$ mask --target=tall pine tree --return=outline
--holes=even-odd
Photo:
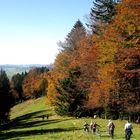
[[[76,68],[69,71],[69,75],[68,77],[63,79],[64,80],[59,80],[59,83],[56,89],[58,93],[57,98],[57,105],[56,110],[59,115],[60,115],[77,116],[79,116],[78,117],[82,115],[84,102],[86,97],[85,96],[84,90],[82,89],[77,88],[76,82],[78,79],[80,75],[80,71],[79,68]]]
[[[70,32],[68,34],[66,38],[65,42],[60,42],[58,45],[63,49],[61,50],[68,51],[74,51],[76,49],[77,45],[77,44],[81,38],[85,37],[86,33],[86,30],[83,24],[80,20],[77,20]]]
[[[83,43],[81,46],[80,41],[83,39],[81,38],[85,38],[86,34],[86,30],[81,21],[80,20],[76,21],[76,22],[71,30],[66,37],[65,41],[63,42],[59,42],[60,51],[55,60],[53,71],[51,73],[51,78],[49,82],[49,85],[52,85],[48,87],[48,99],[54,102],[52,103],[55,104],[55,101],[54,92],[56,92],[55,87],[58,83],[58,79],[62,79],[66,78],[68,74],[68,70],[77,66],[76,63],[73,67],[73,62],[75,62],[75,58],[78,59],[79,59],[79,55],[77,51],[80,47],[83,47]]]
[[[93,34],[100,34],[101,32],[100,26],[103,24],[106,24],[111,23],[112,19],[112,18],[116,13],[115,6],[119,0],[95,0],[93,3],[93,8],[92,6],[89,18],[90,20],[89,22],[91,23],[87,24],[90,28],[92,30]]]
[[[11,109],[13,102],[12,94],[10,92],[10,87],[9,80],[5,72],[6,71],[0,70],[0,124],[8,122],[9,118],[10,107]]]
[[[18,74],[13,75],[11,81],[14,91],[15,89],[18,94],[19,98],[19,99],[22,103],[23,99],[24,101],[23,96],[23,91],[22,86],[24,78],[26,75],[26,73],[21,73],[23,74],[16,73]]]

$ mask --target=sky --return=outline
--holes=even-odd
[[[89,15],[93,0],[0,0],[0,64],[50,64],[54,62],[56,57],[59,52],[57,42],[66,40],[65,38],[72,28],[75,23],[78,19],[82,21],[84,25],[87,21],[86,17]]]

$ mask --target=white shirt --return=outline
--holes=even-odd
[[[131,123],[128,123],[128,121],[125,125],[124,129],[126,130],[127,129],[132,129],[132,127]]]
[[[113,121],[109,121],[108,126],[107,124],[108,128],[112,122]]]

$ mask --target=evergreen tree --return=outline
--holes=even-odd
[[[81,43],[81,40],[86,37],[86,30],[81,21],[79,19],[74,25],[70,32],[66,37],[65,41],[63,42],[59,42],[60,51],[55,60],[54,67],[53,66],[53,71],[51,73],[51,77],[49,81],[49,85],[52,85],[48,87],[48,91],[47,95],[50,103],[51,101],[53,105],[54,103],[55,105],[55,97],[53,93],[55,92],[56,94],[55,86],[58,82],[58,79],[63,79],[68,75],[67,71],[72,68],[77,66],[77,64],[74,64],[73,66],[73,62],[77,62],[74,60],[79,59],[79,55],[78,48],[79,50],[82,46],[83,48],[83,43]]]
[[[79,19],[77,22],[76,20],[76,22],[71,30],[68,34],[66,38],[65,42],[60,42],[58,45],[65,51],[69,51],[67,52],[71,51],[70,52],[75,50],[78,44],[77,44],[80,39],[84,37],[85,37],[86,33],[86,30],[83,24]]]
[[[8,122],[9,118],[9,116],[10,108],[11,108],[13,104],[13,100],[12,95],[10,92],[10,87],[9,80],[5,72],[6,71],[0,70],[0,124],[3,123],[4,123]]]
[[[23,92],[22,85],[24,78],[26,74],[23,73],[21,74],[18,73],[18,74],[13,75],[12,80],[11,78],[13,89],[16,90],[17,94],[18,92],[19,99],[22,103],[23,99]]]
[[[89,16],[90,20],[90,23],[88,24],[87,25],[91,28],[92,32],[96,34],[100,34],[101,30],[100,29],[100,25],[102,24],[106,24],[111,23],[112,19],[112,17],[116,14],[115,5],[118,4],[116,3],[120,1],[116,0],[95,0],[93,3],[93,7],[91,8],[90,17]]]
[[[86,30],[84,26],[80,20],[78,20],[74,25],[70,33],[68,34],[66,39],[71,48],[73,48],[73,49],[77,46],[76,42],[78,42],[81,38],[85,37],[86,33]]]
[[[69,76],[66,78],[62,80],[59,80],[59,84],[56,88],[57,92],[58,92],[57,101],[57,106],[56,110],[59,115],[78,116],[81,116],[82,114],[84,102],[86,98],[85,95],[84,90],[82,89],[77,88],[76,83],[76,79],[77,81],[80,75],[80,71],[79,68],[75,68],[77,69],[73,69],[69,71]]]
[[[77,54],[78,47],[79,48],[83,46],[78,44],[80,44],[80,40],[86,36],[86,30],[81,21],[79,19],[74,25],[73,27],[66,37],[65,41],[63,42],[59,42],[60,52],[57,56],[55,60],[54,67],[54,69],[53,69],[57,74],[58,79],[61,79],[62,76],[67,75],[67,70],[71,68],[71,64],[73,60],[73,59]],[[60,78],[59,75],[60,75],[61,75]]]

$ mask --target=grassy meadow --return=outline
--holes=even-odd
[[[43,98],[38,98],[40,99],[26,101],[26,102],[19,104],[12,108],[11,113],[11,117],[12,121],[6,126],[0,126],[0,140],[108,140],[110,139],[108,135],[107,128],[108,120],[102,119],[96,118],[98,119],[94,119],[101,127],[100,128],[101,137],[100,138],[98,134],[94,135],[91,132],[87,133],[83,131],[83,125],[86,120],[89,124],[93,119],[91,118],[80,118],[78,119],[70,117],[61,117],[56,115],[53,109],[45,104],[45,99]],[[114,140],[124,140],[124,125],[126,121],[115,120],[113,121],[116,127],[115,129],[115,133]],[[133,134],[131,140],[140,140],[140,124],[133,124]],[[48,119],[43,120],[42,117],[43,114],[48,114],[50,119],[46,120]]]

